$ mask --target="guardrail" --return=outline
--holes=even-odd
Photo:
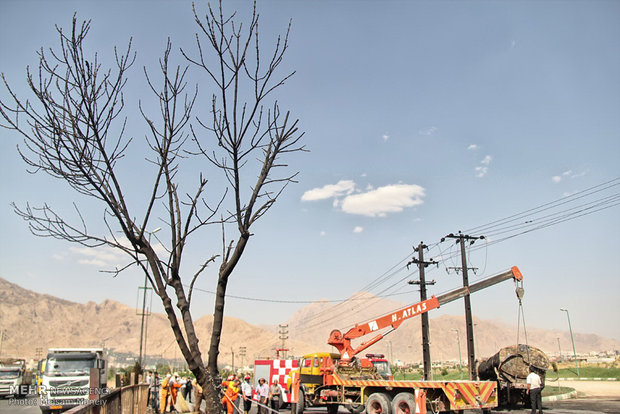
[[[147,410],[148,384],[135,384],[113,389],[109,393],[97,400],[92,400],[91,404],[75,407],[65,412],[65,414],[146,414]]]

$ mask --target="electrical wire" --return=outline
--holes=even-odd
[[[241,296],[226,294],[225,297],[231,299],[235,299],[251,301],[271,303],[294,304],[310,304],[318,302],[323,302],[334,303],[352,301],[362,301],[367,299],[365,298],[354,298],[323,300],[285,300],[262,298],[251,297],[245,296]],[[214,295],[217,293],[210,290],[198,288],[194,285],[193,290]],[[401,292],[389,294],[383,296],[395,296],[408,294],[414,291],[407,291],[405,292]],[[190,286],[186,284],[182,284],[189,289]]]
[[[495,227],[504,223],[513,221],[523,217],[528,214],[547,210],[558,205],[562,205],[588,196],[606,190],[615,186],[620,185],[620,177],[618,177],[601,184],[591,187],[553,201],[529,209],[489,223],[485,224],[466,230],[465,233],[484,233]]]
[[[486,250],[484,271],[477,277],[482,277],[485,273],[489,247],[516,237],[602,211],[620,205],[620,192],[541,216],[536,215],[569,204],[600,193],[620,185],[619,177],[558,199],[491,222],[468,229],[464,233],[486,233],[484,245],[467,245],[468,255],[483,248]],[[406,256],[360,289],[376,296],[369,301],[367,297],[324,300],[322,301],[335,304],[300,322],[306,327],[318,326],[340,317],[338,310],[348,303],[360,302],[354,305],[353,310],[369,306],[382,298],[413,293],[409,291],[393,293],[392,290],[400,287],[402,282],[416,273],[417,269],[393,281],[392,280],[407,269],[403,264],[413,253],[409,252]],[[446,249],[442,249],[441,242],[432,244],[429,250],[439,249],[438,263],[447,270],[450,262],[458,268],[455,261],[461,253],[455,249],[456,244],[451,244],[446,254]],[[260,302],[278,303],[285,304],[308,304],[319,302],[318,300],[285,300],[232,295],[226,294],[227,298]],[[216,292],[194,287],[194,290],[211,294]],[[380,286],[392,282],[381,290]],[[431,267],[429,273],[436,269]],[[498,239],[494,237],[506,235]],[[513,222],[523,220],[517,224]]]
[[[607,208],[615,206],[620,193],[605,197],[550,214],[520,223],[498,229],[490,235],[492,236],[531,227],[527,232],[533,231],[547,227]],[[609,189],[620,184],[620,177],[605,183],[594,186],[554,201],[510,216],[473,229],[492,229],[523,218],[532,213],[539,214],[545,211],[573,202]],[[488,247],[500,241],[489,242],[486,238],[484,245],[474,247],[470,245],[466,247],[468,257],[475,251],[484,248],[486,252],[484,269],[478,277],[482,277],[486,272],[486,268],[488,252]],[[460,254],[454,249],[455,245],[451,245],[449,253],[446,258],[444,251],[440,251],[441,256],[444,267],[449,260],[454,261]],[[387,290],[390,289],[403,280],[403,278],[377,294],[378,297]],[[501,239],[501,241],[527,233],[522,233]],[[389,277],[385,277],[381,281],[389,280]],[[334,317],[329,320],[337,319]],[[612,204],[607,206],[604,204]]]

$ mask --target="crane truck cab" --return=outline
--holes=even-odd
[[[325,385],[331,385],[331,375],[340,358],[340,354],[325,352],[317,352],[304,355],[300,359],[298,371],[300,383],[299,398],[297,405],[297,413],[303,413],[304,407],[309,406],[317,406],[326,404],[330,397],[329,390]],[[291,387],[290,379],[287,384],[290,391]],[[328,405],[328,410],[334,406]]]
[[[388,360],[386,359],[384,354],[369,354],[364,355],[367,357],[361,360],[361,367],[374,367],[379,375],[386,380],[392,380],[394,379],[390,364]]]
[[[365,379],[393,379],[389,363],[382,354],[367,354],[366,358],[357,359],[354,366],[340,365],[341,355],[336,353],[316,352],[301,357],[299,365],[299,375],[300,385],[299,399],[297,408],[299,413],[303,412],[304,406],[326,406],[329,413],[336,413],[338,409],[337,403],[340,398],[340,394],[334,391],[334,374],[336,373],[344,378]],[[352,413],[356,414],[361,412],[365,407],[361,404],[356,404],[353,399],[346,398],[343,405]],[[290,389],[291,385],[290,380],[288,384]]]
[[[313,395],[316,389],[324,383],[324,378],[327,371],[333,372],[333,367],[335,366],[340,358],[340,355],[335,353],[321,352],[315,352],[317,353],[306,354],[301,358],[299,366],[300,379],[306,394]]]

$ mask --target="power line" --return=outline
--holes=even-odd
[[[620,184],[620,177],[608,181],[566,196],[561,198],[521,212],[469,229],[464,231],[467,233],[477,232],[478,233],[487,232],[498,225],[516,220],[523,217],[529,213],[539,212],[547,210],[553,207],[565,204],[611,188]]]
[[[483,248],[487,249],[492,245],[529,232],[544,228],[612,207],[620,203],[615,203],[620,195],[615,193],[614,195],[601,198],[591,201],[557,212],[521,223],[504,228],[500,234],[497,229],[491,235],[503,234],[512,230],[520,230],[528,226],[533,226],[529,230],[498,240],[486,241],[484,245],[468,249],[468,253]],[[479,226],[473,229],[492,229],[526,217],[530,214],[537,214],[593,195],[620,185],[619,178],[611,180],[548,203],[544,204],[487,224]],[[396,275],[398,272],[386,273],[376,279],[370,286],[374,288]],[[451,251],[446,258],[440,248],[442,262],[456,258],[459,253]],[[404,280],[400,279],[377,294],[378,297]],[[338,318],[333,316],[312,324],[311,327]],[[337,304],[323,313],[331,312],[341,304]],[[318,315],[311,319],[316,321]],[[485,260],[485,271],[486,269],[486,258]]]
[[[409,258],[409,254],[402,259],[378,277],[357,291],[370,291],[392,277],[403,269],[405,266],[397,267]],[[349,301],[347,299],[328,308],[324,309],[316,314],[304,319],[301,323],[307,324],[320,318],[325,315],[329,315],[327,319],[319,322],[320,323],[334,319],[333,313],[342,305]]]
[[[293,304],[309,304],[319,302],[337,303],[341,302],[354,301],[358,301],[367,300],[364,298],[328,299],[314,300],[287,300],[273,299],[241,296],[226,294],[225,297],[227,298],[260,302],[274,303]],[[194,285],[193,290],[214,295],[217,293],[210,290],[199,288]],[[395,293],[384,296],[395,296],[408,294],[415,291],[406,291],[404,292]],[[186,284],[182,284],[189,289],[190,286]]]
[[[467,230],[465,232],[486,232],[489,238],[484,245],[469,248],[469,252],[476,251],[519,236],[611,208],[620,205],[620,193],[616,193],[542,216],[535,216],[541,213],[594,195],[620,185],[619,177],[561,198]],[[353,311],[363,306],[368,306],[382,298],[414,293],[410,291],[392,293],[391,290],[398,287],[408,278],[415,274],[417,270],[402,277],[376,293],[371,292],[406,270],[402,263],[410,257],[410,253],[359,290],[368,291],[376,297],[370,300],[364,297],[352,297],[344,299],[318,300],[288,300],[231,295],[227,294],[227,298],[260,302],[288,304],[309,304],[322,301],[335,304],[302,321],[305,327],[319,325],[338,318],[333,314],[347,302],[361,302],[354,306]],[[445,266],[446,261],[456,259],[459,254],[451,247],[447,255],[438,243],[434,243],[431,248],[439,248],[439,257],[434,257]],[[194,287],[194,290],[215,295],[213,291]],[[499,239],[491,238],[508,233],[513,233]],[[518,220],[524,220],[520,223],[510,224]],[[314,321],[318,322],[306,325]]]

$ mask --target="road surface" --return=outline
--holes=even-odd
[[[41,414],[39,407],[39,401],[38,397],[34,396],[22,399],[6,398],[0,400],[0,413],[5,414]]]
[[[559,385],[563,387],[568,387],[573,388],[585,396],[592,397],[590,396],[601,397],[620,397],[620,381],[560,381]]]
[[[615,414],[620,413],[620,397],[589,397],[583,398],[542,403],[545,414],[578,414],[582,413],[599,414]],[[4,399],[0,400],[0,414],[40,414],[41,412],[38,406],[38,398],[31,397],[23,400]],[[494,410],[493,413],[518,414],[530,414],[530,409],[515,409],[511,410]],[[305,414],[326,414],[325,408],[310,408],[305,411]],[[467,410],[462,414],[479,414],[479,411]],[[349,414],[348,411],[341,407],[338,414]],[[249,414],[257,414],[256,408],[255,404]],[[282,409],[281,414],[290,414],[290,410]]]

